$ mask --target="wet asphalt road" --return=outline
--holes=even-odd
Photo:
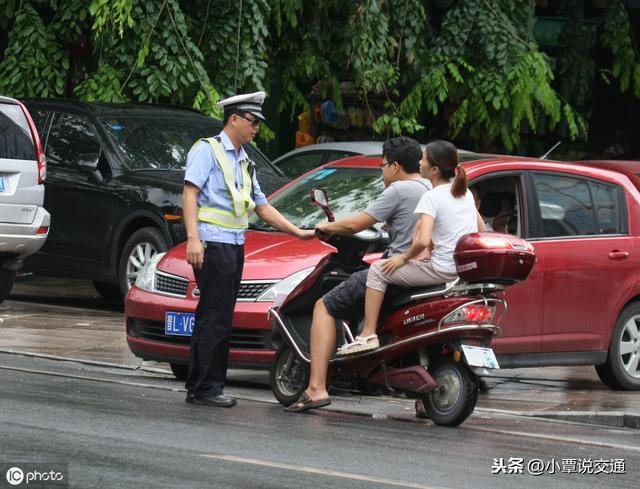
[[[299,415],[284,413],[278,404],[241,399],[237,407],[230,409],[210,408],[185,404],[181,384],[164,375],[8,354],[0,354],[0,458],[4,462],[33,461],[56,461],[70,464],[70,487],[95,488],[174,487],[277,488],[353,487],[528,488],[538,487],[569,488],[636,487],[640,472],[640,441],[636,430],[619,430],[501,416],[475,416],[459,428],[440,428],[429,423],[405,422],[329,413]],[[492,474],[493,458],[522,458],[525,466],[534,458],[549,463],[579,458],[591,460],[625,459],[626,474],[567,474],[556,468],[556,474]],[[0,487],[7,487],[4,474],[0,474]]]

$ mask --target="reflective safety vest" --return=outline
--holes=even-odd
[[[245,160],[241,162],[241,171],[243,184],[241,189],[237,188],[234,168],[227,155],[223,145],[214,137],[203,139],[209,143],[212,149],[216,160],[222,172],[227,189],[233,205],[233,212],[210,207],[199,207],[198,220],[214,224],[221,227],[235,229],[246,229],[248,226],[248,213],[255,208],[255,202],[251,199],[252,185],[252,178],[249,172],[249,161]]]

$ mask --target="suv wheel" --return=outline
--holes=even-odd
[[[118,283],[123,298],[135,282],[138,275],[141,270],[156,253],[168,251],[169,245],[162,234],[157,228],[151,227],[146,227],[140,229],[133,233],[127,241],[121,254],[118,269]]]
[[[0,269],[0,302],[4,301],[9,295],[16,277],[16,271],[4,269]]]
[[[107,300],[114,301],[122,301],[122,296],[120,288],[117,284],[107,282],[93,281],[94,287],[101,297]]]

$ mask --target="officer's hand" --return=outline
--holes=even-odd
[[[194,240],[188,240],[186,253],[187,257],[187,262],[195,268],[197,269],[201,269],[203,264],[204,258],[204,249],[200,240]]]
[[[315,235],[320,239],[324,241],[328,240],[331,236],[331,235],[332,234],[325,230],[325,226],[322,224],[316,224],[315,231]]]
[[[302,240],[309,240],[314,238],[315,236],[315,231],[313,230],[299,230],[297,237]]]

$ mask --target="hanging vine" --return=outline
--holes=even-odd
[[[349,81],[368,109],[370,101],[376,103],[375,133],[382,135],[416,132],[429,125],[429,131],[479,144],[493,142],[515,150],[524,133],[557,133],[573,139],[586,137],[587,127],[583,114],[588,112],[595,72],[619,83],[619,89],[640,98],[640,62],[623,0],[604,1],[591,9],[587,20],[583,1],[564,0],[560,10],[566,18],[555,72],[533,38],[535,0],[459,0],[455,2],[425,2],[421,0],[319,0],[142,0],[0,0],[0,92],[16,96],[75,96],[85,100],[163,102],[190,105],[211,114],[220,115],[216,101],[235,92],[262,89],[277,95],[280,109],[292,115],[311,108],[310,89],[315,85],[319,98],[333,98],[338,108],[342,109],[341,82]],[[592,53],[595,42],[612,52],[611,66],[596,66]],[[89,46],[93,55],[80,64],[70,62],[78,45]]]

